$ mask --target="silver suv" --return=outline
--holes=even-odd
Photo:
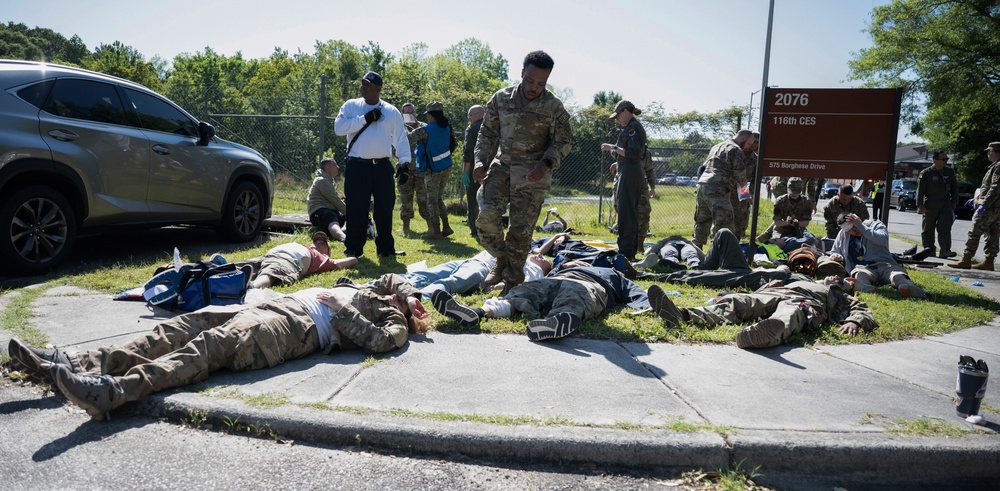
[[[51,270],[67,258],[78,235],[114,227],[186,224],[214,226],[231,241],[248,241],[258,236],[264,220],[270,216],[275,176],[267,159],[254,149],[217,138],[213,126],[197,120],[170,101],[140,85],[118,78],[71,67],[24,61],[0,60],[0,195],[0,267],[15,273],[36,274]]]

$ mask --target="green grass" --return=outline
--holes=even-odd
[[[32,321],[35,315],[32,309],[32,305],[37,298],[45,293],[49,285],[39,287],[19,289],[16,293],[6,293],[7,305],[0,312],[0,328],[29,345],[37,347],[44,347],[49,341],[48,336],[36,328]]]
[[[796,335],[790,342],[797,345],[881,342],[951,332],[986,323],[1000,313],[1000,304],[940,275],[911,270],[911,278],[937,296],[934,302],[910,300],[902,297],[893,289],[884,287],[872,293],[862,293],[859,297],[871,307],[879,326],[874,332],[852,337],[840,335],[834,326],[828,326],[818,332]],[[427,228],[419,217],[411,223],[412,233],[403,236],[397,208],[393,221],[397,248],[407,253],[399,262],[383,261],[376,257],[374,241],[369,241],[356,269],[311,276],[293,285],[274,288],[277,292],[288,293],[304,288],[330,286],[341,274],[361,283],[390,272],[404,273],[406,264],[425,261],[430,267],[457,258],[469,258],[483,249],[470,235],[460,211],[464,207],[452,199],[451,224],[456,233],[447,240],[425,241],[418,238]],[[602,317],[585,321],[579,332],[582,337],[628,342],[730,343],[740,326],[724,325],[709,329],[685,325],[669,329],[653,314],[631,315],[628,308],[615,308]],[[660,186],[652,203],[651,229],[656,236],[647,238],[647,243],[670,234],[691,235],[695,187]],[[67,284],[112,293],[145,282],[157,267],[171,261],[169,256],[144,261],[125,259],[109,268],[69,276],[49,284]],[[607,228],[610,204],[605,202],[602,214],[596,201],[565,202],[554,196],[544,207],[557,207],[573,228],[585,232],[577,238],[614,244],[616,239]],[[500,319],[487,321],[475,328],[464,328],[431,310],[438,331],[523,334],[526,322],[521,319]],[[276,200],[274,213],[304,213],[308,184],[279,178],[278,186],[281,198]],[[226,255],[231,261],[251,258],[262,254],[275,245],[291,240],[305,244],[310,243],[310,233],[305,229],[289,237],[280,236],[227,251]],[[718,295],[718,290],[682,284],[667,284],[663,289],[680,291],[681,297],[671,297],[682,307],[703,306],[709,299]],[[769,201],[761,200],[759,214],[761,225],[769,222],[773,208]],[[475,307],[497,292],[464,296],[461,300]],[[814,221],[808,228],[818,236],[824,233],[823,224]],[[342,256],[342,248],[334,246],[334,257]],[[644,290],[654,283],[648,281],[638,281]],[[17,315],[8,314],[9,322],[16,322]],[[195,260],[201,257],[187,256],[185,260]],[[367,364],[377,363],[378,359],[370,359]]]

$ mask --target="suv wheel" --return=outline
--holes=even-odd
[[[31,186],[14,193],[0,204],[0,227],[2,227],[2,243],[0,243],[0,257],[4,266],[14,272],[30,274],[40,274],[55,268],[69,256],[76,238],[76,225],[75,216],[67,200],[56,190],[46,186]]]
[[[263,224],[263,218],[264,200],[263,195],[257,186],[247,181],[241,181],[234,186],[224,208],[221,226],[221,231],[224,236],[231,240],[242,242],[251,240],[259,234]]]

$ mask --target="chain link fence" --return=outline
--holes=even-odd
[[[252,147],[265,155],[275,170],[278,184],[275,197],[277,208],[295,209],[300,201],[303,212],[309,183],[325,148],[340,162],[346,161],[346,138],[334,135],[333,122],[341,101],[321,104],[323,89],[297,90],[296,102],[279,101],[281,90],[257,92],[270,95],[264,98],[235,97],[229,87],[188,85],[167,92],[171,98],[216,127],[217,134],[222,138]],[[657,237],[673,234],[690,235],[693,225],[697,168],[703,163],[712,144],[730,136],[736,127],[725,129],[725,134],[712,134],[689,124],[676,127],[659,127],[649,132],[654,142],[674,142],[650,147],[657,184],[655,196],[651,200],[650,233]],[[605,127],[603,131],[574,134],[573,149],[555,173],[552,188],[546,200],[546,208],[556,207],[572,228],[608,229],[617,222],[613,202],[613,175],[608,171],[613,160],[609,153],[599,151],[601,142],[613,142],[617,129]],[[460,171],[453,171],[445,193],[446,202],[451,214],[465,216],[465,192]],[[462,128],[454,127],[460,144],[454,155],[462,155]],[[289,111],[290,106],[300,114],[278,114]],[[268,114],[254,113],[262,109],[276,111]],[[311,102],[297,101],[311,96],[317,99]]]

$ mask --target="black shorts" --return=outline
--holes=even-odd
[[[342,227],[345,225],[346,219],[339,211],[326,208],[322,208],[309,215],[310,223],[314,226],[321,229],[322,231],[327,232],[331,223],[336,223]]]

